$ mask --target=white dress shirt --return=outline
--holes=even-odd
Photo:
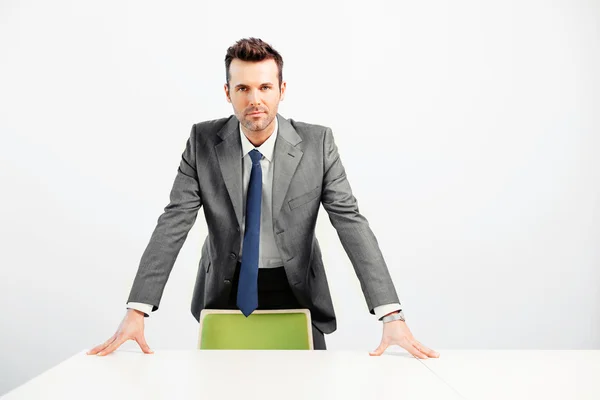
[[[259,268],[274,268],[283,266],[283,262],[280,256],[275,240],[272,223],[272,189],[274,148],[278,132],[278,121],[275,117],[275,125],[273,133],[259,147],[255,147],[248,139],[243,132],[241,122],[239,125],[240,137],[242,148],[242,179],[244,212],[242,218],[241,231],[242,239],[245,231],[245,209],[247,192],[252,164],[249,152],[256,148],[263,156],[259,162],[262,170],[262,188],[261,219],[259,249]],[[390,312],[402,309],[399,303],[395,303],[375,307],[374,312],[378,320]],[[128,302],[127,307],[143,312],[148,316],[152,311],[153,306],[144,303]],[[241,260],[243,249],[243,239],[238,259]]]
[[[272,195],[273,165],[274,147],[278,132],[278,121],[275,117],[275,125],[273,133],[259,147],[255,147],[243,133],[241,123],[239,128],[240,132],[240,138],[242,147],[243,169],[242,173],[243,203],[245,208],[252,164],[251,158],[248,153],[256,148],[263,156],[259,162],[261,166],[262,174],[262,193],[260,234],[259,249],[259,268],[271,268],[280,267],[284,265],[278,250],[273,232],[272,217]],[[242,217],[241,232],[242,238],[244,237],[245,227],[245,217],[246,215],[245,210]],[[243,252],[243,239],[239,256],[239,261]]]

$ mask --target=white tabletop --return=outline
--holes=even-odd
[[[370,357],[367,352],[349,351],[295,351],[155,350],[154,354],[146,355],[137,350],[119,350],[105,357],[89,356],[83,351],[5,395],[2,400],[50,398],[71,399],[137,399],[290,399],[380,399],[387,395],[391,399],[488,400],[501,399],[519,400],[544,399],[600,399],[600,350],[437,350],[442,354],[439,359],[418,360],[401,349],[389,349],[382,357]]]
[[[104,357],[86,355],[83,351],[5,395],[2,400],[51,398],[62,399],[232,399],[240,400],[265,399],[289,400],[302,399],[383,399],[414,399],[461,400],[460,396],[418,360],[402,350],[378,357],[369,356],[368,352],[346,351],[273,351],[186,350],[178,351],[154,349],[155,353],[147,355],[137,351],[118,350]]]
[[[483,399],[488,400],[504,399],[519,400],[523,399],[568,400],[600,399],[600,350],[443,350],[440,358],[421,360],[432,372],[459,392],[467,400]]]

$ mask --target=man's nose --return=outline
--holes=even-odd
[[[251,105],[256,106],[261,104],[260,101],[260,94],[259,92],[255,90],[251,90],[249,94],[249,99],[248,99]]]

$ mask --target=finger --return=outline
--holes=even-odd
[[[149,345],[147,344],[144,336],[142,335],[139,339],[137,338],[135,339],[144,353],[149,354],[155,353],[154,352],[154,351],[150,349]]]
[[[117,335],[117,333],[114,334],[114,335],[105,342],[95,347],[89,351],[88,352],[87,354],[95,354],[100,351],[107,347],[109,345],[116,339]]]
[[[119,336],[105,349],[98,353],[99,356],[104,356],[111,353],[118,348],[122,344],[126,341],[128,340],[128,338],[121,336]]]
[[[439,357],[439,353],[425,346],[421,343],[419,341],[415,341],[415,347],[421,352],[431,358],[435,358]]]
[[[422,359],[424,359],[429,358],[423,353],[416,347],[415,346],[416,343],[411,342],[407,347],[406,350],[410,353],[417,358]]]
[[[117,335],[116,332],[114,335],[105,342],[97,346],[90,350],[85,354],[90,355],[94,355],[100,351],[101,351],[107,347],[109,345],[116,339]]]
[[[385,351],[389,344],[383,341],[382,341],[378,348],[374,350],[375,351],[368,353],[372,356],[380,356]]]

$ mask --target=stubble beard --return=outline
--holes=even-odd
[[[266,129],[266,127],[270,125],[274,118],[269,114],[266,114],[264,117],[257,121],[255,121],[251,120],[252,117],[248,118],[244,118],[242,123],[244,127],[245,127],[251,131],[261,131],[265,129]]]

